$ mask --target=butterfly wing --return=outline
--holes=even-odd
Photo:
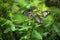
[[[43,17],[46,17],[49,13],[50,12],[47,11],[43,12]]]
[[[43,23],[43,22],[40,17],[37,16],[36,19],[37,22],[41,24]]]
[[[29,14],[28,17],[28,18],[32,19],[33,18],[33,14]]]
[[[34,18],[33,17],[33,14],[32,9],[28,9],[24,11],[24,15],[26,16],[30,19]]]

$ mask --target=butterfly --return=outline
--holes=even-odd
[[[37,23],[38,22],[40,24],[44,23],[43,22],[39,16],[36,16],[35,18]]]
[[[33,13],[32,9],[28,9],[24,11],[24,15],[31,19],[33,18]]]
[[[42,15],[44,16],[42,17],[47,17],[47,15],[51,12],[47,11],[44,11]]]

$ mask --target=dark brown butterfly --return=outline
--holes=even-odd
[[[40,23],[41,25],[43,22],[39,16],[36,16],[35,20],[36,18],[36,22]]]
[[[33,13],[32,9],[28,9],[24,11],[24,15],[31,19],[33,18]]]
[[[47,11],[44,11],[43,13],[43,17],[47,17],[47,15],[51,12]]]

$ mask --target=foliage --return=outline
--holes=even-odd
[[[60,34],[60,11],[59,7],[60,6],[56,7],[58,5],[55,5],[55,0],[51,1],[53,0],[48,1],[51,2],[52,2],[54,3],[50,5],[50,6],[45,3],[49,3],[47,1],[43,0],[0,0],[0,40],[59,40]],[[49,11],[49,14],[45,17],[44,18],[43,12],[47,12],[45,11]],[[27,13],[31,13],[32,16],[31,16]],[[57,1],[58,4],[60,1]],[[38,16],[38,19],[35,18]],[[28,10],[30,11],[25,11]],[[43,23],[40,23],[41,22]]]

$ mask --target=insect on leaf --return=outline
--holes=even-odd
[[[28,9],[24,11],[24,15],[31,19],[33,18],[33,14],[32,9]]]
[[[46,17],[49,13],[49,11],[44,11],[43,13],[43,17]]]
[[[36,21],[41,24],[42,22],[43,24],[43,22],[39,16],[36,16]]]

